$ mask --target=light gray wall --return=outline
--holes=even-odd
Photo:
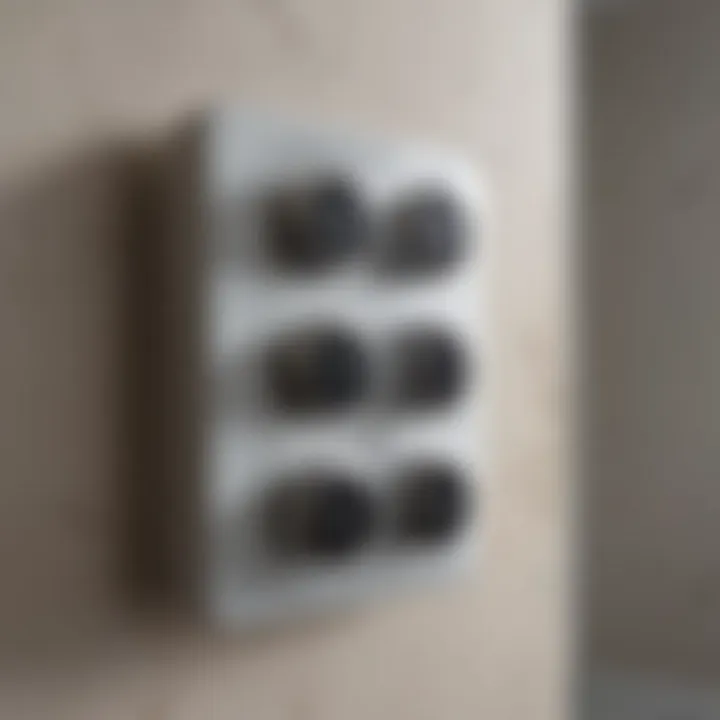
[[[565,271],[563,248],[566,0],[0,0],[0,717],[40,720],[357,719],[562,720],[568,663],[567,476],[562,446],[567,424],[563,365],[567,346],[560,313]],[[151,143],[156,132],[204,103],[234,101],[275,108],[345,126],[423,137],[457,148],[487,171],[497,207],[499,233],[486,244],[497,343],[485,350],[497,369],[493,422],[495,465],[488,475],[487,544],[482,564],[462,587],[340,618],[299,631],[248,640],[206,634],[162,614],[158,620],[127,610],[118,573],[125,516],[119,499],[129,484],[121,416],[125,372],[120,255],[123,225],[115,154],[126,138]]]
[[[589,468],[590,559],[588,565],[591,655],[598,664],[663,670],[706,677],[714,685],[720,684],[720,3],[710,0],[658,0],[617,13],[596,16],[588,28],[587,127],[587,159],[589,163],[587,281],[591,300],[589,324],[591,422]]]

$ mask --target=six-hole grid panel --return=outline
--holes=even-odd
[[[176,558],[203,615],[229,625],[256,626],[344,606],[391,592],[437,584],[472,563],[480,533],[484,465],[482,247],[485,240],[485,210],[476,179],[466,163],[449,154],[412,145],[344,134],[234,110],[208,115],[183,134],[174,152],[181,160],[173,171],[170,210],[174,236],[169,245],[190,266],[175,272],[179,337],[174,351],[191,355],[171,392],[193,396],[182,406],[189,415],[174,464],[190,489],[176,528]]]

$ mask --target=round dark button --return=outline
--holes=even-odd
[[[308,519],[306,545],[309,552],[319,555],[333,555],[344,554],[360,547],[369,539],[373,524],[373,510],[371,501],[367,492],[358,486],[345,482],[326,483],[316,489]]]
[[[396,379],[396,396],[402,406],[414,409],[432,408],[453,401],[461,391],[467,371],[464,349],[460,340],[449,333],[435,329],[412,331],[401,338],[397,347],[395,367]]]
[[[269,223],[271,252],[276,263],[286,269],[305,270],[323,269],[335,266],[356,254],[365,243],[368,232],[368,218],[364,204],[357,190],[348,182],[341,180],[330,180],[313,187],[281,196],[271,204]]]
[[[340,474],[319,474],[313,478],[299,477],[286,483],[274,492],[266,507],[266,526],[270,545],[286,556],[301,556],[323,558],[344,556],[362,548],[371,536],[375,525],[375,511],[374,502],[368,490],[351,477]]]
[[[403,474],[401,481],[399,516],[399,534],[409,540],[425,542],[440,541],[447,539],[460,529],[467,515],[470,498],[468,486],[460,471],[449,465],[432,463],[425,465],[419,465]]]
[[[360,342],[351,332],[340,330],[316,330],[297,334],[281,341],[271,348],[267,366],[271,396],[277,406],[292,412],[318,412],[339,410],[347,407],[362,399],[368,380],[367,358]]]
[[[410,274],[425,274],[443,271],[451,266],[461,258],[466,241],[466,221],[456,201],[447,192],[433,191],[424,191],[400,203],[395,212],[388,241],[387,256],[387,263],[393,271]]]

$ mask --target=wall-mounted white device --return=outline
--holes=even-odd
[[[203,617],[230,626],[257,627],[445,581],[473,561],[480,534],[481,478],[485,460],[481,355],[483,347],[482,248],[486,223],[482,193],[469,165],[451,154],[412,144],[354,135],[233,109],[207,113],[178,135],[171,151],[167,187],[163,332],[167,349],[163,388],[168,418],[163,444],[171,493],[170,509],[176,577]]]

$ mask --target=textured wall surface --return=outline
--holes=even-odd
[[[588,157],[590,169],[590,245],[592,356],[593,457],[590,469],[592,536],[590,561],[591,643],[595,660],[607,669],[624,668],[692,676],[714,688],[720,686],[720,523],[720,443],[720,336],[718,332],[720,191],[719,99],[720,75],[720,4],[703,0],[660,0],[600,18],[590,26],[588,64]]]
[[[567,667],[567,476],[563,452],[567,400],[564,368],[567,342],[562,321],[564,282],[564,6],[559,0],[142,0],[3,0],[0,5],[0,573],[0,716],[33,720],[287,718],[330,720],[470,718],[557,720],[563,716]],[[125,139],[150,136],[194,107],[225,100],[237,100],[358,127],[426,137],[457,146],[486,169],[497,207],[498,231],[486,258],[493,268],[493,316],[497,339],[490,352],[495,374],[495,453],[483,568],[464,586],[281,634],[242,640],[199,633],[176,619],[142,616],[126,608],[118,567],[123,524],[121,496],[127,477],[121,420],[123,388],[121,243],[123,230],[118,157]]]

